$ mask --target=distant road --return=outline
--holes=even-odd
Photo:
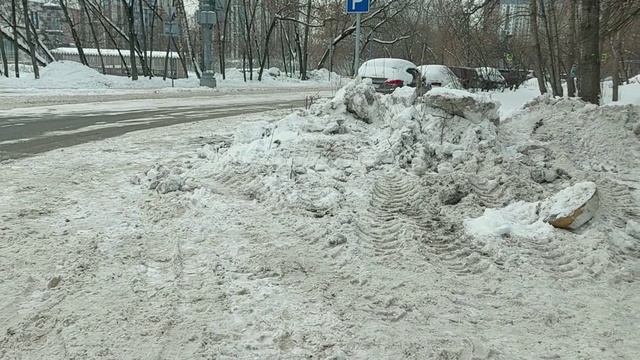
[[[204,97],[174,98],[57,105],[23,108],[0,111],[0,162],[10,159],[17,159],[56,149],[118,136],[129,132],[152,128],[267,111],[271,110],[304,107],[306,96],[329,95],[328,92],[311,91],[306,89],[295,89],[288,92],[279,90],[258,93],[222,95]]]

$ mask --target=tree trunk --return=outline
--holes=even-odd
[[[580,29],[581,39],[580,46],[582,55],[578,75],[579,82],[581,86],[579,95],[584,101],[599,105],[600,101],[600,62],[601,60],[599,39],[600,23],[600,0],[581,0],[581,12],[582,16]]]
[[[67,6],[65,0],[59,0],[59,3],[63,11],[66,21],[69,26],[76,48],[77,48],[80,61],[83,65],[88,66],[88,62],[84,53],[82,45],[81,40],[76,30],[75,25],[69,14]]]
[[[577,66],[576,61],[577,56],[576,49],[576,35],[577,1],[579,0],[570,0],[570,7],[569,42],[569,54],[567,64],[567,77],[568,81],[567,83],[568,97],[576,97],[576,90],[575,67]]]
[[[149,51],[150,51],[148,64],[150,73],[149,76],[150,79],[155,75],[153,71],[153,56],[154,46],[155,20],[157,16],[156,13],[158,6],[157,7],[158,1],[159,0],[154,0],[153,11],[153,13],[150,26],[150,47]]]
[[[174,47],[176,50],[176,54],[181,63],[184,72],[186,77],[188,77],[188,70],[185,53],[188,57],[188,48],[186,53],[182,51],[184,50],[180,48],[176,42],[174,37],[172,37],[174,45]]]
[[[196,52],[190,32],[189,25],[183,0],[175,0],[175,2],[178,13],[179,20],[184,33],[186,36],[186,53],[191,57],[191,61],[195,70],[197,78],[201,78],[201,73]],[[183,62],[183,67],[187,67],[185,61],[181,61]],[[185,76],[188,77],[188,73],[185,69]]]
[[[243,50],[242,72],[243,72],[244,83],[245,82],[247,82],[246,69],[246,53]]]
[[[138,80],[138,73],[136,61],[135,42],[135,37],[133,5],[133,1],[131,1],[131,5],[129,5],[127,0],[122,0],[123,4],[125,8],[128,22],[129,29],[129,50],[130,52],[129,57],[131,72],[131,78],[134,82]]]
[[[621,63],[622,43],[621,39],[620,32],[618,32],[611,41],[611,46],[613,57],[614,64],[613,73],[613,88],[612,101],[615,102],[619,101],[619,88],[621,80],[620,77]]]
[[[12,23],[14,46],[13,45],[14,53],[14,69],[16,78],[20,78],[19,65],[19,51],[18,42],[17,19],[17,11],[16,0],[11,0],[12,16]]]
[[[260,68],[259,72],[258,81],[262,81],[262,78],[264,69],[269,52],[268,50],[269,48],[269,44],[272,32],[277,24],[279,18],[275,17],[274,17],[266,35],[265,45],[262,60],[260,64]]]
[[[143,71],[145,72],[145,76],[151,77],[151,73],[150,69],[148,65],[149,64],[148,57],[148,46],[146,30],[146,25],[144,17],[144,13],[143,9],[142,0],[138,0],[139,8],[140,24],[142,40],[142,44],[143,62],[144,66],[143,67]]]
[[[247,1],[243,0],[243,6],[244,18],[246,37],[246,41],[245,46],[247,50],[246,53],[246,59],[248,62],[250,74],[248,79],[253,80],[253,54],[252,47],[251,42],[252,44],[252,38],[251,33],[253,20],[255,13],[255,11],[252,12],[251,22],[249,20],[246,7],[246,2]]]
[[[48,61],[52,62],[55,61],[55,58],[37,35],[35,36],[36,50],[39,45],[40,47],[44,53]],[[30,27],[32,31],[33,34],[37,34],[37,30],[32,22],[30,22]],[[39,62],[43,64],[42,65],[46,66],[46,63],[45,63],[41,61]]]
[[[4,36],[2,32],[0,30],[0,55],[2,59],[3,71],[3,75],[8,78],[9,76],[8,62],[6,53],[5,49]]]
[[[539,89],[541,94],[547,94],[546,81],[544,71],[542,52],[540,42],[539,36],[538,15],[538,0],[531,0],[531,24],[532,32],[534,43],[534,49],[536,56],[536,60],[535,69],[538,80]]]
[[[556,53],[556,40],[558,40],[554,35],[553,31],[554,27],[553,21],[554,19],[554,7],[553,2],[548,11],[547,10],[548,5],[546,5],[545,0],[539,0],[541,12],[548,43],[550,67],[552,92],[553,96],[562,96],[563,92],[561,84],[560,74],[559,59]],[[551,13],[550,16],[546,14]]]
[[[227,0],[225,11],[225,15],[223,27],[222,32],[221,46],[220,57],[221,58],[220,65],[220,71],[224,81],[226,78],[226,52],[227,36],[228,30],[229,20],[231,5],[232,0]]]
[[[282,24],[282,22],[280,22],[279,30],[280,34],[279,33],[280,37],[281,52],[283,68],[284,73],[288,76],[288,69],[286,57],[285,43],[284,40],[284,28]]]
[[[91,17],[85,2],[85,0],[80,0],[79,2],[82,9],[86,15],[87,20],[89,24],[91,33],[96,47],[101,64],[101,66],[103,74],[106,74],[106,70],[104,60],[101,51],[100,46]]]
[[[287,43],[288,55],[289,53],[290,69],[291,77],[295,76],[295,53],[293,49],[291,40],[289,34],[291,30],[290,29],[291,26],[287,26],[287,28],[284,34]]]
[[[97,18],[103,28],[105,33],[111,42],[113,46],[117,51],[124,67],[127,75],[129,75],[129,68],[123,55],[117,43],[117,41],[111,33],[108,28],[106,24],[101,16],[101,13],[99,13],[99,10],[92,7],[91,9],[94,14],[98,13],[97,14]]]
[[[36,79],[40,78],[39,72],[39,68],[36,56],[36,46],[32,40],[32,36],[30,22],[30,17],[28,5],[28,0],[22,0],[24,17],[25,29],[27,41],[29,47],[29,51],[34,72],[34,75]],[[37,33],[32,35],[37,36]]]
[[[311,17],[311,8],[312,2],[311,0],[307,0],[306,15],[306,21],[304,33],[303,57],[302,66],[300,70],[301,74],[301,80],[309,80],[307,73],[308,68],[309,42],[310,25]]]
[[[298,64],[300,72],[301,72],[304,65],[303,66],[303,61],[302,46],[301,41],[300,34],[298,30],[298,26],[294,24],[296,52],[298,59]]]

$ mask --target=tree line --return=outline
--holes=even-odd
[[[214,49],[218,71],[225,77],[228,67],[241,68],[246,80],[262,80],[266,69],[275,66],[288,75],[308,79],[310,68],[325,68],[344,74],[354,74],[354,46],[359,46],[363,58],[390,57],[404,58],[418,64],[438,64],[467,67],[488,66],[502,68],[533,70],[538,78],[540,92],[560,96],[567,94],[595,103],[600,101],[602,78],[611,77],[614,85],[614,101],[618,96],[618,86],[629,78],[640,57],[640,34],[632,29],[640,29],[640,0],[530,0],[523,6],[506,6],[517,2],[501,0],[371,0],[371,13],[362,15],[362,37],[359,45],[354,42],[355,18],[345,13],[345,0],[216,0],[218,7],[214,29]],[[65,33],[70,34],[81,63],[89,64],[83,49],[91,48],[98,52],[102,71],[106,72],[102,52],[106,49],[117,50],[125,73],[135,81],[141,76],[154,77],[153,52],[166,53],[163,76],[167,77],[166,60],[173,48],[185,73],[190,70],[200,77],[202,54],[202,39],[195,15],[185,5],[184,0],[54,0],[60,7]],[[0,5],[0,40],[14,43],[14,70],[19,77],[17,51],[29,54],[36,78],[40,67],[53,59],[30,20],[28,0],[11,0]],[[163,35],[163,26],[168,20],[180,24],[181,32],[176,38]],[[2,46],[3,75],[8,76],[7,55]]]

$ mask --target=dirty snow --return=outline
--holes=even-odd
[[[2,163],[0,223],[0,304],[0,358],[139,358],[502,359],[633,359],[640,351],[640,284],[640,205],[639,138],[640,106],[595,107],[572,99],[539,98],[528,102],[524,109],[498,121],[499,106],[485,96],[468,96],[443,89],[418,98],[406,89],[384,97],[375,93],[367,81],[348,84],[336,97],[303,110],[232,118],[133,133],[114,139],[54,151],[33,158]],[[569,186],[586,181],[596,183],[601,203],[595,218],[577,233],[554,229],[538,220],[538,205]]]

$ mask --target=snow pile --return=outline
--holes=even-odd
[[[328,101],[283,116],[284,112],[227,118],[146,131],[2,164],[5,186],[0,187],[0,234],[3,251],[0,321],[1,357],[42,359],[108,357],[202,358],[214,353],[224,358],[538,359],[611,358],[632,359],[637,355],[637,324],[640,283],[640,140],[637,133],[639,106],[594,107],[575,100],[540,98],[504,121],[495,123],[497,105],[483,97],[440,91],[418,97],[407,87],[387,96],[373,93],[368,82],[355,82]],[[546,204],[564,214],[579,196],[584,182],[596,183],[600,204],[591,221],[576,231],[559,230],[542,221]]]
[[[543,221],[540,217],[539,212],[541,204],[539,202],[531,203],[522,201],[518,201],[504,208],[498,209],[486,209],[481,217],[464,220],[464,226],[466,232],[476,238],[483,239],[501,239],[507,237],[517,237],[529,239],[544,239],[550,237],[553,233],[553,227]]]
[[[610,178],[611,173],[624,179],[640,179],[636,162],[638,145],[638,107],[611,108],[589,105],[577,100],[540,97],[528,103],[522,111],[499,123],[499,105],[484,96],[453,89],[435,89],[418,98],[410,87],[401,88],[388,95],[376,93],[369,79],[352,81],[339,91],[333,99],[316,104],[306,111],[299,111],[278,121],[260,121],[238,129],[223,148],[207,144],[198,153],[199,158],[206,159],[207,172],[222,185],[278,209],[299,209],[321,216],[341,214],[344,204],[354,201],[354,194],[370,187],[370,174],[396,172],[428,180],[432,191],[449,220],[460,225],[470,237],[479,239],[498,238],[547,239],[557,233],[547,222],[566,215],[557,207],[572,208],[575,201],[585,203],[580,195],[581,185],[550,198],[572,183],[588,181],[602,190],[604,210],[613,200],[606,194],[619,194],[621,190]],[[618,231],[634,233],[635,223],[625,221],[617,227]],[[344,184],[358,184],[353,191]]]
[[[371,124],[378,115],[379,99],[378,95],[373,87],[371,79],[365,79],[362,81],[352,81],[343,88],[339,90],[335,97],[330,102],[332,108],[341,111],[344,109],[355,117]]]
[[[331,83],[338,82],[343,78],[335,73],[330,73],[327,69],[313,70],[308,72],[309,80],[303,81],[300,79],[298,74],[291,76],[291,74],[286,74],[280,69],[276,67],[272,67],[264,70],[263,74],[262,81],[258,81],[259,75],[259,68],[254,68],[252,72],[248,69],[244,70],[240,68],[227,68],[225,72],[225,79],[221,74],[217,73],[216,78],[221,87],[237,88],[250,86],[263,87],[294,86],[325,86]],[[245,74],[247,80],[245,83]]]
[[[475,95],[463,90],[448,89],[440,88],[434,88],[425,95],[425,104],[431,107],[445,111],[447,113],[462,117],[476,123],[480,123],[487,120],[497,123],[500,118],[498,114],[498,109],[500,105],[490,101],[481,95]]]
[[[366,79],[352,82],[339,91],[333,99],[314,105],[307,111],[299,111],[275,122],[259,121],[240,128],[232,134],[233,141],[229,146],[217,147],[213,144],[206,144],[198,153],[199,158],[208,160],[207,171],[222,184],[251,198],[278,208],[296,208],[321,216],[338,213],[348,196],[344,181],[365,179],[367,173],[396,167],[418,175],[429,173],[445,175],[456,171],[477,172],[478,154],[489,150],[496,138],[496,105],[482,98],[467,94],[439,91],[417,99],[414,88],[404,87],[389,95],[382,95],[375,92],[370,80]],[[455,104],[453,110],[431,106],[431,104]],[[453,199],[459,193],[454,188]]]
[[[133,82],[129,77],[121,76],[105,75],[93,69],[72,61],[58,61],[41,68],[41,78],[37,80],[31,75],[18,78],[10,78],[0,77],[0,89],[149,89],[166,88],[172,86],[171,79],[163,80],[161,76],[150,79],[140,75],[139,80]],[[247,82],[244,81],[244,76],[241,69],[229,68],[226,72],[226,80],[219,74],[215,74],[219,87],[227,88],[266,87],[293,86],[326,86],[341,80],[340,76],[323,69],[310,71],[310,80],[303,81],[296,77],[287,77],[277,68],[266,69],[263,75],[263,81],[258,82],[258,69],[254,69],[252,82],[247,72]],[[199,80],[192,72],[189,78],[174,80],[175,87],[182,88],[200,88]]]
[[[575,215],[575,219],[570,218],[571,229],[579,228],[593,217],[592,209],[576,212],[591,200],[596,192],[596,184],[592,182],[582,182],[564,189],[550,198],[540,202],[532,202],[518,201],[500,209],[486,209],[481,217],[464,220],[465,231],[477,239],[499,239],[507,237],[517,237],[527,239],[540,240],[550,238],[554,233],[554,227],[549,224],[562,218],[567,218]]]
[[[41,73],[41,78],[36,80],[31,76],[24,76],[20,78],[0,78],[0,88],[15,89],[123,89],[150,88],[158,88],[171,87],[171,79],[165,81],[160,77],[155,77],[151,79],[140,76],[139,81],[133,81],[127,77],[108,75],[104,75],[93,69],[76,62],[70,61],[56,61],[40,69]],[[175,82],[177,87],[186,88],[192,88],[199,87],[199,81],[195,78],[177,79]]]
[[[136,176],[131,179],[131,183],[139,185],[143,184],[150,190],[154,190],[161,194],[165,194],[178,191],[187,190],[185,186],[185,179],[181,176],[182,172],[179,168],[171,169],[163,165],[159,165],[157,164],[146,172],[143,177]]]

